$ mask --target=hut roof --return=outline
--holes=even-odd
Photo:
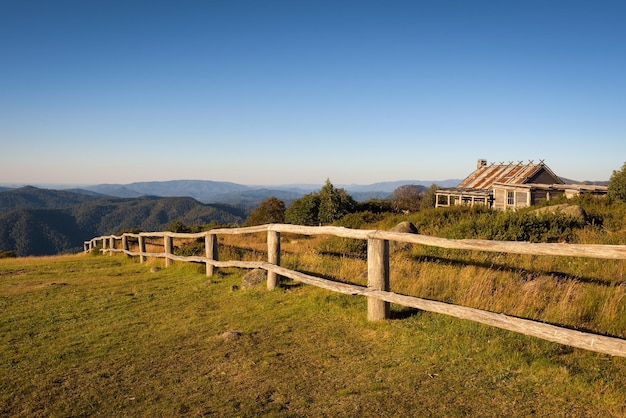
[[[511,184],[521,184],[532,183],[534,179],[543,172],[547,174],[551,179],[553,184],[563,184],[563,182],[541,159],[539,163],[530,162],[526,163],[521,162],[515,163],[510,162],[507,164],[502,163],[498,164],[493,163],[489,164],[484,160],[479,160],[476,170],[472,173],[457,186],[459,188],[484,189],[491,189],[494,183]]]

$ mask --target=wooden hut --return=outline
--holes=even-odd
[[[489,164],[483,159],[477,161],[477,168],[455,188],[438,189],[436,193],[436,207],[441,207],[455,205],[485,205],[499,210],[514,209],[536,205],[540,203],[563,195],[570,197],[583,193],[591,193],[595,195],[601,195],[606,194],[606,186],[571,184],[567,184],[550,169],[541,159],[539,163],[528,162]]]

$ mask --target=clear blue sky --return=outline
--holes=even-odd
[[[323,183],[328,177],[335,184],[368,184],[381,181],[464,178],[481,158],[493,162],[543,159],[559,175],[578,180],[606,180],[626,162],[626,1],[527,0],[467,1],[364,1],[286,0],[125,1],[0,0],[0,183],[125,183],[154,180],[197,179],[256,184]]]

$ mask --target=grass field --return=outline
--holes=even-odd
[[[273,416],[277,417],[324,416],[408,416],[509,416],[626,417],[626,359],[588,352],[440,315],[392,307],[394,319],[375,323],[366,322],[366,299],[287,282],[271,293],[263,288],[230,290],[240,283],[245,270],[222,270],[209,280],[204,274],[204,266],[178,263],[151,273],[151,266],[162,266],[162,261],[142,264],[123,256],[74,256],[0,260],[0,415],[13,417],[50,416],[68,417],[89,416]]]

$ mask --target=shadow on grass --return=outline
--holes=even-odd
[[[514,267],[505,264],[488,262],[481,262],[462,259],[447,258],[429,255],[427,256],[422,255],[418,256],[413,256],[412,259],[417,262],[432,263],[454,267],[471,266],[512,273],[517,273],[524,281],[531,281],[537,278],[541,275],[548,275],[561,282],[570,281],[577,281],[583,283],[607,287],[614,287],[616,283],[592,277],[585,277],[570,275],[566,273],[555,271],[537,269],[533,270]]]
[[[278,287],[285,290],[294,290],[300,288],[304,286],[304,283],[297,282],[293,281],[285,281],[289,279],[282,279],[279,284]]]
[[[399,309],[392,309],[390,312],[390,320],[401,320],[424,314],[425,311],[415,308],[401,308]]]

